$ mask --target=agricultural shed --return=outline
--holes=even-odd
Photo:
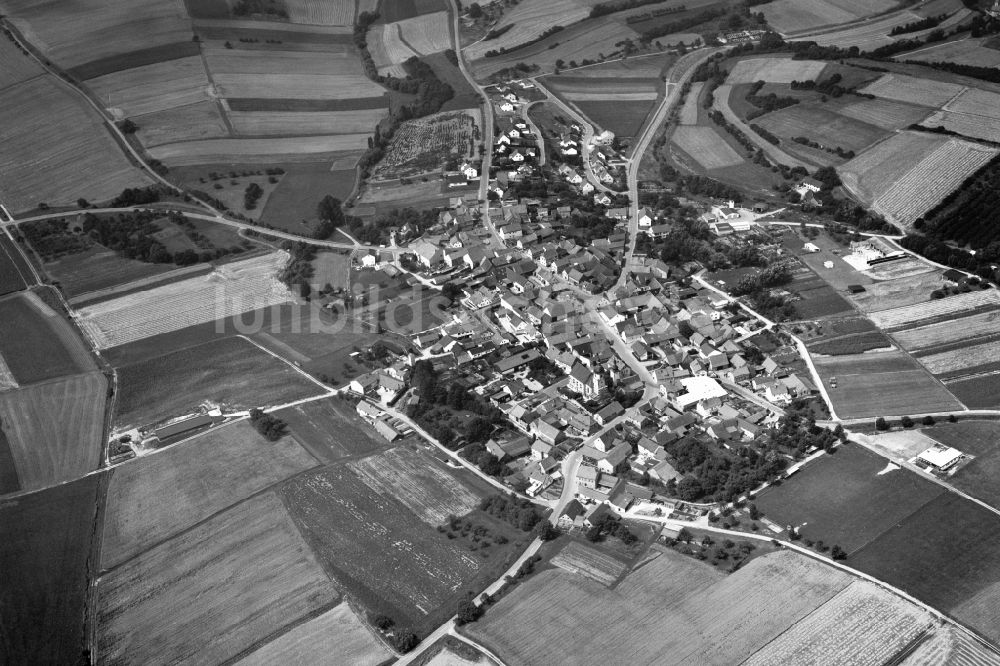
[[[209,425],[213,423],[212,417],[203,414],[187,418],[172,424],[154,430],[155,436],[162,440]]]
[[[939,444],[929,448],[917,455],[917,460],[940,471],[945,471],[955,465],[962,457],[963,453],[957,449]]]

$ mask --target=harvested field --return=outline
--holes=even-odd
[[[166,273],[172,270],[170,265],[148,263],[120,258],[116,252],[95,245],[84,252],[70,255],[53,262],[47,262],[43,267],[53,280],[60,282],[60,287],[67,296],[71,297],[120,285]]]
[[[298,113],[313,112],[357,111],[362,110],[380,109],[385,110],[389,108],[389,95],[384,95],[380,97],[373,97],[338,99],[285,99],[263,98],[231,98],[225,101],[230,112],[294,112]]]
[[[237,666],[270,666],[274,664],[300,664],[321,663],[335,654],[339,663],[360,666],[376,666],[389,660],[394,656],[363,622],[345,601],[331,610],[290,630],[237,662]]]
[[[839,418],[854,418],[899,415],[930,412],[945,412],[961,409],[961,405],[943,386],[903,352],[891,351],[817,358],[814,361]],[[831,377],[837,378],[837,388],[831,385]]]
[[[552,564],[568,572],[581,575],[607,586],[612,585],[628,568],[625,563],[592,547],[584,545],[576,541],[570,541],[552,560]]]
[[[230,337],[180,351],[170,353],[153,360],[118,368],[119,392],[115,420],[116,427],[148,425],[193,412],[203,403],[221,406],[228,412],[258,407],[274,406],[322,393],[323,389],[290,366],[258,348],[244,338]]]
[[[942,127],[949,131],[967,137],[981,139],[994,142],[1000,142],[1000,117],[975,115],[967,113],[960,113],[944,110],[931,115],[921,123],[923,127],[934,128]]]
[[[870,313],[917,304],[928,304],[931,300],[929,293],[945,285],[941,271],[930,270],[923,273],[909,277],[886,280],[865,285],[865,292],[849,295],[850,300],[863,312]]]
[[[228,136],[228,130],[217,103],[212,101],[203,101],[189,105],[131,118],[139,128],[137,135],[144,146],[148,148],[173,143],[221,138]]]
[[[893,28],[920,20],[921,16],[911,11],[891,13],[879,18],[816,35],[811,35],[802,38],[816,42],[821,46],[835,45],[843,48],[856,47],[863,52],[868,51],[891,44],[896,40],[888,35]],[[918,33],[909,33],[905,37],[914,37]]]
[[[973,339],[995,334],[1000,330],[1000,310],[992,310],[968,316],[919,327],[904,330],[893,333],[893,338],[905,349],[909,351],[934,347],[939,345]]]
[[[932,265],[916,255],[910,254],[887,263],[870,266],[863,273],[876,281],[884,281],[901,279],[929,273],[934,273],[937,269]]]
[[[924,47],[917,51],[905,53],[895,57],[900,61],[936,62],[941,61],[981,67],[995,67],[1000,66],[1000,50],[988,47],[984,45],[985,38],[967,38],[955,41],[950,41],[935,45]]]
[[[79,309],[78,314],[80,323],[100,348],[117,346],[155,335],[289,301],[292,297],[285,286],[275,275],[289,261],[287,252],[276,252],[270,254],[217,267],[209,276],[193,278]]]
[[[366,150],[370,133],[279,138],[229,139],[222,138],[199,141],[188,141],[159,146],[149,150],[152,156],[172,166],[207,164],[221,164],[262,165],[277,163],[296,163],[328,161],[345,152]]]
[[[276,415],[288,423],[289,432],[318,459],[325,463],[331,463],[342,458],[369,455],[387,447],[387,442],[359,417],[349,403],[330,398],[329,400],[320,400],[279,411]]]
[[[152,182],[128,161],[110,135],[99,116],[78,96],[53,77],[41,76],[4,90],[5,103],[0,108],[0,139],[4,146],[0,159],[0,198],[11,212],[33,209],[41,202],[55,205],[75,203],[80,196],[97,203],[111,199],[127,187],[143,186]]]
[[[556,25],[567,27],[588,17],[590,12],[590,7],[575,0],[526,0],[507,12],[493,30],[498,30],[508,25],[514,26],[497,38],[478,42],[464,50],[469,61],[483,58],[486,52],[491,50],[510,49],[535,39],[548,29]]]
[[[660,95],[654,91],[630,92],[610,92],[598,91],[596,92],[590,92],[568,93],[565,96],[572,101],[579,102],[612,101],[617,100],[623,102],[650,102],[656,100]]]
[[[34,59],[20,50],[10,39],[0,39],[0,90],[43,74],[44,70]]]
[[[805,466],[780,485],[768,488],[757,497],[756,504],[765,516],[783,528],[794,525],[804,537],[816,541],[822,540],[827,546],[839,545],[850,554],[862,548],[940,494],[945,489],[903,468],[884,473],[887,460],[854,443],[849,443]]]
[[[885,136],[885,130],[839,114],[829,110],[820,104],[799,104],[767,114],[756,120],[758,124],[778,136],[789,141],[795,137],[806,137],[830,148],[841,147],[847,150],[859,152]]]
[[[713,127],[691,126],[680,126],[675,131],[672,138],[674,143],[682,150],[698,162],[703,168],[708,169],[722,168],[742,164],[744,160],[719,134]]]
[[[164,62],[200,55],[200,44],[187,39],[186,41],[164,44],[125,53],[113,55],[90,62],[80,66],[71,68],[68,72],[76,79],[84,81],[114,73]]]
[[[739,60],[732,68],[726,82],[733,85],[752,83],[762,80],[769,83],[790,83],[794,81],[815,80],[827,66],[827,62],[806,60],[794,60],[790,58],[785,58],[765,57],[767,58],[752,58]]]
[[[918,78],[899,74],[889,73],[861,89],[860,92],[882,98],[928,107],[937,108],[941,107],[965,90],[963,85],[928,79]]]
[[[893,343],[882,333],[878,331],[874,331],[845,336],[809,344],[808,348],[811,354],[834,355],[849,355],[867,352],[873,350],[891,348]]]
[[[1000,151],[980,144],[951,138],[947,143],[934,150],[894,183],[889,190],[873,201],[873,208],[906,231],[914,221],[936,205],[949,194],[961,186],[966,179],[992,160]]]
[[[968,409],[1000,409],[1000,374],[995,373],[986,373],[973,378],[945,382],[947,387]]]
[[[293,438],[287,436],[276,443],[265,440],[245,421],[215,428],[195,438],[128,462],[115,468],[109,484],[101,567],[112,569],[158,544],[163,543],[202,521],[289,477],[315,466],[317,462]]]
[[[919,361],[932,373],[936,375],[948,374],[963,370],[974,372],[977,367],[991,365],[1000,361],[1000,345],[994,340],[981,344],[967,344],[957,349],[927,355],[919,357]],[[995,324],[992,333],[997,333],[998,329]]]
[[[93,370],[97,367],[88,349],[64,316],[58,314],[47,305],[33,292],[26,292],[0,300],[0,354],[19,385],[25,385]]]
[[[398,23],[376,24],[369,29],[367,38],[371,55],[380,74],[386,75],[405,76],[405,70],[402,65],[406,60],[417,55],[410,46],[403,42]]]
[[[698,121],[699,110],[700,106],[699,101],[704,82],[692,83],[691,88],[679,113],[679,123],[682,125],[696,125]]]
[[[633,57],[626,60],[617,59],[594,65],[582,67],[572,70],[571,76],[585,78],[641,79],[654,79],[661,80],[666,70],[678,59],[670,54],[659,54],[657,55],[644,55],[640,57]],[[691,34],[688,41],[692,41],[700,36]],[[692,83],[692,91],[699,86],[700,82]],[[665,37],[661,40],[665,42],[670,38]]]
[[[770,25],[781,34],[789,34],[821,27],[851,22],[866,15],[879,13],[891,9],[896,3],[891,0],[874,0],[870,2],[863,0],[778,0],[760,7]]]
[[[283,0],[291,22],[296,24],[353,26],[355,16],[355,0]]]
[[[360,61],[354,53],[335,54],[310,52],[213,49],[206,51],[205,57],[214,81],[223,96],[244,98],[311,99],[341,99],[382,97],[386,90],[371,81],[364,75]]]
[[[905,328],[922,321],[953,316],[964,311],[971,311],[979,308],[988,309],[995,309],[1000,306],[1000,292],[994,289],[959,294],[945,298],[876,312],[869,315],[873,322],[882,329]]]
[[[89,583],[88,564],[93,548],[97,505],[101,501],[100,476],[94,475],[38,492],[7,499],[0,504],[0,568],[4,573],[4,584],[0,586],[0,650],[5,661],[14,664],[70,664],[79,662],[82,647],[87,639],[84,632]]]
[[[879,666],[887,663],[932,625],[934,618],[927,611],[865,580],[856,580],[801,622],[797,623],[743,663],[747,666],[762,666],[770,664],[814,664],[829,663]]]
[[[262,639],[335,602],[340,595],[318,564],[274,493],[263,494],[241,503],[103,575],[98,583],[98,658],[104,663],[176,663],[196,659],[219,663],[236,656]]]
[[[902,589],[915,597],[948,614],[995,642],[1000,638],[1000,615],[996,612],[998,575],[1000,571],[1000,554],[994,546],[1000,535],[1000,519],[991,511],[952,493],[945,492],[887,531],[883,535],[849,558],[850,565]]]
[[[71,68],[93,61],[159,46],[191,41],[191,24],[181,0],[131,0],[127,3],[86,0],[70,3],[39,3],[32,0],[6,0],[3,11],[28,41],[37,46],[62,67]]]
[[[100,466],[103,443],[105,406],[109,383],[102,373],[97,371],[0,393],[0,419],[22,490],[32,490],[50,486],[83,476],[95,470]]]
[[[110,108],[120,109],[125,117],[131,117],[171,109],[209,100],[208,90],[210,85],[201,56],[190,57],[138,67],[89,80],[87,85],[99,100]]]
[[[491,570],[478,553],[473,553],[458,539],[450,539],[427,525],[394,498],[376,492],[346,466],[334,466],[292,478],[281,486],[281,495],[298,527],[332,577],[373,613],[386,613],[402,626],[410,626],[419,632],[437,625],[452,613],[451,606],[459,592],[492,575],[490,582],[501,572]],[[489,562],[495,568],[505,566],[501,551],[492,553]]]
[[[400,33],[401,39],[420,55],[427,55],[445,50],[452,47],[450,30],[449,14],[445,11],[439,11],[400,21],[397,23]]]
[[[460,160],[474,153],[475,140],[481,133],[481,123],[475,111],[454,111],[438,113],[424,118],[407,121],[398,128],[382,159],[373,171],[373,178],[385,180],[439,170],[448,159],[454,158]]]
[[[884,456],[896,460],[907,461],[934,445],[935,441],[920,431],[910,430],[900,430],[870,435],[855,435],[856,440],[865,442],[869,446],[875,447]]]
[[[995,648],[969,636],[967,631],[958,629],[951,625],[944,625],[938,629],[901,662],[899,666],[1000,666],[1000,655]]]
[[[795,554],[780,551],[756,559],[728,577],[686,556],[654,547],[654,558],[629,575],[613,591],[580,576],[557,570],[546,570],[533,576],[488,610],[483,618],[463,629],[509,664],[566,663],[589,665],[616,663],[657,663],[668,653],[673,663],[739,663],[842,590],[851,581],[847,575]],[[544,633],[531,629],[546,626]]]
[[[478,505],[479,497],[430,456],[405,446],[399,446],[391,450],[350,463],[348,467],[373,491],[380,495],[394,498],[429,525],[435,527],[444,523],[450,515],[461,516],[471,511]]]
[[[851,103],[837,110],[837,113],[886,130],[897,130],[922,121],[929,113],[929,108],[886,99],[875,99]]]
[[[838,172],[847,187],[865,201],[873,201],[894,188],[896,183],[926,158],[949,141],[946,137],[924,133],[910,132],[901,132],[892,135],[886,140],[865,151],[839,168]]]
[[[599,128],[611,130],[617,137],[623,138],[635,137],[641,129],[653,105],[650,101],[629,103],[623,107],[622,102],[627,100],[620,98],[613,100],[578,102],[574,105]]]
[[[350,135],[371,133],[374,128],[386,115],[386,109],[382,108],[375,109],[323,112],[230,112],[230,118],[237,133],[246,136],[300,136],[304,134],[318,135],[327,134],[346,134]]]

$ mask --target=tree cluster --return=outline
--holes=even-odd
[[[686,476],[679,482],[668,482],[667,491],[685,501],[730,501],[765,482],[779,476],[786,466],[786,459],[773,449],[761,453],[750,446],[742,446],[732,451],[723,453],[694,438],[686,437],[665,446],[672,458],[675,469]]]
[[[238,0],[233,7],[232,12],[234,16],[247,17],[256,15],[273,16],[281,18],[288,18],[288,12],[279,0]]]
[[[531,532],[543,518],[541,511],[529,500],[520,499],[513,495],[506,495],[498,494],[483,499],[480,503],[479,508],[490,515],[502,520],[524,532]]]
[[[268,440],[273,442],[279,440],[287,433],[287,423],[272,414],[266,413],[258,408],[250,409],[250,422],[254,429]]]
[[[316,256],[316,250],[315,246],[301,242],[285,244],[285,248],[290,254],[290,261],[278,274],[279,280],[300,296],[308,300],[311,295],[312,289],[311,280],[316,272],[312,263]]]
[[[627,545],[631,545],[637,541],[635,534],[615,515],[607,513],[594,521],[592,525],[585,534],[586,539],[592,542],[596,542],[601,540],[606,536],[611,536],[617,538]]]

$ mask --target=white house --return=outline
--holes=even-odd
[[[653,217],[649,209],[644,207],[638,211],[638,224],[640,228],[647,228],[652,227]]]

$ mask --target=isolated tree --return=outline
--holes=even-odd
[[[914,425],[914,421],[908,416],[903,416],[900,421],[901,425],[905,428],[910,428]]]
[[[483,16],[483,11],[481,6],[477,3],[472,3],[468,8],[468,16],[473,19],[477,19]]]
[[[922,425],[927,426],[931,426],[935,425],[935,420],[932,416],[928,415],[922,418]]]
[[[950,414],[948,418],[949,423],[954,423],[958,421],[957,417],[953,414]]]
[[[465,598],[459,604],[456,612],[457,618],[457,623],[459,626],[476,621],[483,613],[483,609],[475,604],[471,599]]]
[[[396,648],[399,652],[404,653],[409,652],[421,642],[413,631],[408,629],[401,629],[396,632],[393,641]]]
[[[846,559],[847,553],[838,545],[834,545],[831,549],[831,555],[832,559],[837,560],[841,560]]]
[[[888,430],[890,426],[884,417],[877,417],[875,424],[876,429],[880,431],[884,431]]]
[[[686,527],[682,527],[679,531],[676,538],[678,540],[686,543],[690,543],[693,538],[692,534]]]

